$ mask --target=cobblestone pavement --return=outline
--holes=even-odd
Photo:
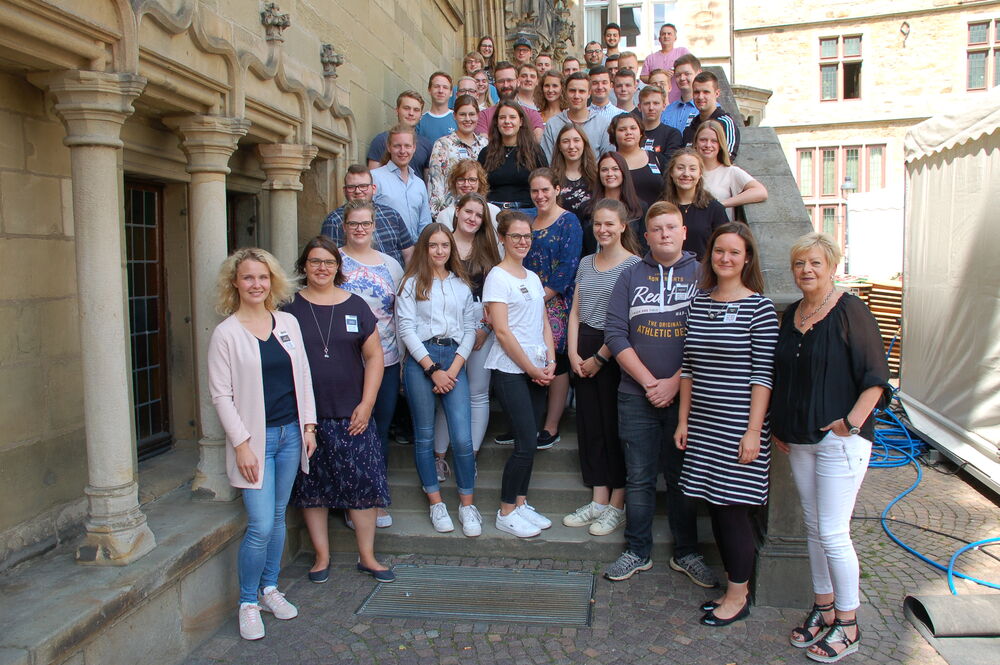
[[[802,618],[803,609],[754,607],[750,619],[720,630],[699,626],[697,605],[710,596],[661,562],[628,581],[613,584],[602,579],[597,582],[592,627],[575,627],[367,617],[353,614],[373,588],[372,579],[354,572],[352,557],[337,557],[328,584],[313,585],[304,579],[310,562],[302,556],[284,572],[283,588],[300,609],[300,617],[284,623],[264,614],[268,637],[255,643],[239,640],[235,617],[191,656],[186,665],[273,663],[302,665],[328,663],[422,664],[564,664],[579,663],[753,665],[813,662],[787,644],[788,629]],[[901,602],[907,593],[948,594],[945,576],[899,548],[881,530],[878,519],[856,519],[852,531],[862,562],[862,606],[859,613],[864,635],[862,650],[844,662],[943,665],[945,661],[904,621]],[[920,487],[892,511],[893,517],[969,540],[1000,536],[1000,512],[990,498],[963,478],[926,471]],[[911,468],[869,470],[856,511],[856,517],[877,518],[887,502],[911,484],[916,474]],[[388,562],[584,570],[599,572],[606,562],[391,556]],[[898,523],[893,528],[903,540],[936,560],[946,562],[961,542]],[[963,555],[961,571],[981,578],[1000,582],[1000,561],[981,551]],[[990,590],[959,580],[959,594],[986,593]]]

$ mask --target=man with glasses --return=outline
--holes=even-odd
[[[588,69],[603,65],[604,53],[600,43],[592,41],[585,45],[584,54],[584,59]]]
[[[373,235],[373,244],[375,249],[391,256],[402,265],[406,263],[412,255],[414,243],[399,213],[389,206],[374,203],[375,211],[375,227]],[[361,164],[353,164],[348,167],[345,177],[343,189],[346,201],[361,200],[372,201],[376,188],[369,169]],[[329,213],[321,226],[321,234],[330,237],[341,247],[345,241],[343,227],[344,205]]]
[[[519,85],[516,67],[508,62],[501,62],[496,65],[494,73],[494,82],[501,100],[516,101]],[[523,108],[533,131],[533,135],[536,140],[541,140],[544,123],[539,112],[531,108]],[[487,134],[493,117],[496,112],[496,105],[480,110],[479,118],[475,130],[478,134]]]

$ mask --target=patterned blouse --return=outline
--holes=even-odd
[[[538,275],[543,286],[556,291],[558,295],[547,302],[546,307],[552,329],[557,353],[564,353],[569,309],[571,308],[574,283],[582,248],[582,232],[579,219],[572,212],[566,211],[545,229],[532,230],[532,242],[531,247],[524,261],[524,267]]]
[[[450,171],[461,159],[477,159],[480,151],[487,146],[488,140],[486,135],[475,134],[472,144],[465,144],[458,136],[456,131],[440,138],[434,143],[427,171],[427,178],[429,190],[431,214],[435,219],[440,212],[455,202],[453,196],[448,190],[447,181]]]
[[[389,255],[380,253],[383,259],[382,263],[375,265],[364,264],[342,252],[342,272],[345,278],[342,288],[361,297],[368,305],[377,320],[377,326],[384,355],[384,366],[388,367],[397,364],[401,358],[394,317],[396,293],[403,274],[402,266]]]

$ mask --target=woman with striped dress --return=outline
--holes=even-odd
[[[767,502],[770,451],[767,415],[773,376],[773,361],[778,329],[773,302],[762,296],[763,282],[756,243],[747,225],[727,222],[712,233],[702,267],[701,291],[691,302],[687,323],[688,329],[681,371],[679,421],[675,436],[676,447],[686,451],[680,482],[684,495],[708,501],[715,536],[729,583],[723,596],[703,604],[702,625],[726,626],[749,615],[748,583],[753,569],[755,550],[751,518],[754,507]]]

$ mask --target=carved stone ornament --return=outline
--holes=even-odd
[[[323,44],[320,57],[324,72],[324,77],[337,78],[337,68],[345,62],[345,57],[334,49],[333,44]]]
[[[270,42],[273,41],[283,41],[282,31],[290,26],[290,18],[288,13],[282,14],[276,3],[271,2],[264,4],[264,9],[261,13],[261,22],[264,26],[266,31],[266,40]]]

